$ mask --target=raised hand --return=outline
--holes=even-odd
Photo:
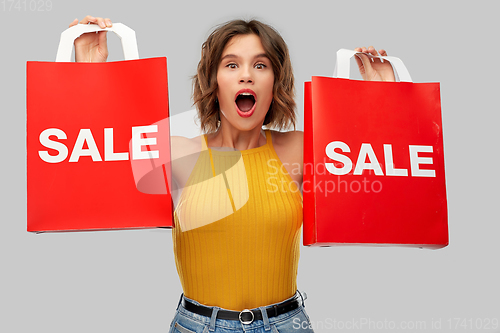
[[[392,66],[388,61],[381,61],[381,59],[375,58],[370,58],[366,55],[362,54],[357,54],[355,58],[359,68],[360,73],[365,81],[390,81],[394,82],[395,78]],[[369,48],[361,47],[355,48],[355,51],[358,52],[368,53],[374,56],[387,56],[386,50],[381,49],[377,52],[373,46],[367,47]]]
[[[75,47],[75,62],[105,62],[108,56],[107,39],[107,31],[100,31],[96,33],[86,33],[77,38],[74,43]],[[69,26],[69,28],[79,23],[82,24],[96,24],[102,28],[111,27],[113,22],[108,18],[104,19],[100,17],[87,16],[79,22],[76,18]]]

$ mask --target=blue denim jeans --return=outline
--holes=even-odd
[[[304,308],[303,302],[295,309],[275,317],[268,318],[266,310],[267,307],[261,307],[253,310],[261,310],[263,320],[256,320],[249,324],[244,324],[239,321],[233,320],[229,320],[217,319],[217,313],[220,307],[212,307],[212,314],[211,318],[193,313],[187,310],[180,304],[183,297],[187,300],[196,304],[201,304],[182,295],[175,316],[171,324],[169,333],[235,333],[239,332],[268,333],[313,332],[309,318]],[[296,296],[301,294],[297,291]]]

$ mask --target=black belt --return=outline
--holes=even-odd
[[[258,309],[250,310],[246,309],[240,312],[220,309],[217,313],[217,319],[230,320],[239,321],[244,324],[249,324],[256,320],[262,320],[262,312]],[[274,317],[295,309],[299,307],[300,301],[298,297],[296,297],[288,301],[268,307],[266,310],[268,318]],[[182,297],[182,306],[187,310],[194,313],[211,318],[213,308],[201,305],[198,305],[191,302]]]

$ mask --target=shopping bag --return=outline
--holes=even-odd
[[[172,202],[168,184],[170,177],[170,151],[168,117],[167,70],[165,57],[145,59],[139,59],[134,31],[120,23],[116,23],[107,31],[113,31],[121,38],[125,61],[102,63],[70,63],[73,40],[83,33],[101,30],[97,25],[77,25],[62,32],[56,62],[39,62],[31,61],[27,63],[27,230],[31,232],[130,229],[165,227],[172,227]]]
[[[323,77],[312,77],[311,82],[305,82],[304,165],[304,182],[303,186],[304,206],[304,245],[317,245],[321,246],[351,244],[366,245],[396,245],[433,248],[445,247],[448,243],[447,206],[439,83],[412,83],[410,76],[400,59],[392,57],[380,57],[390,62],[402,82],[369,82],[349,79],[349,60],[356,52],[341,49],[337,54],[337,78]]]

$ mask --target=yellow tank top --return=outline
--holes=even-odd
[[[220,151],[206,148],[206,137],[203,141],[203,148],[179,200],[174,216],[175,227],[172,232],[175,259],[177,269],[185,296],[208,306],[216,306],[226,309],[240,311],[279,302],[293,296],[297,289],[296,282],[302,221],[302,199],[299,190],[280,161],[273,147],[270,131],[266,131],[266,144],[260,147],[239,152]]]

